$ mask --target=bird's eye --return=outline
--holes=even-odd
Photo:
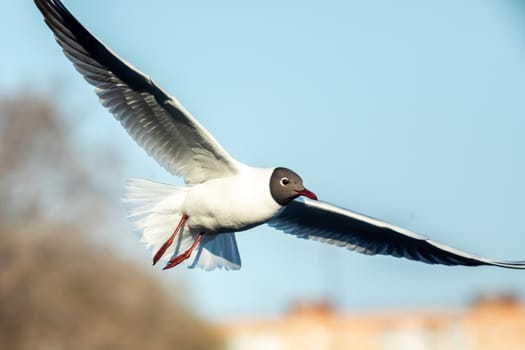
[[[280,183],[283,187],[284,186],[288,185],[290,181],[289,180],[287,177],[283,177],[282,179],[281,177]]]

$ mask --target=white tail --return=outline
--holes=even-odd
[[[135,228],[141,235],[141,242],[145,243],[147,248],[152,250],[152,256],[171,235],[181,218],[181,207],[186,195],[186,188],[163,184],[141,179],[131,179],[127,182],[125,195],[122,201],[128,206],[130,219],[134,224]],[[227,270],[240,269],[241,263],[234,233],[226,233],[215,235],[204,235],[201,241],[190,257],[185,262],[189,268],[198,267],[207,270],[211,270],[215,268],[223,268]],[[179,255],[191,246],[198,232],[191,233],[185,224],[177,235],[173,244],[165,253],[162,259],[166,261],[168,257]]]

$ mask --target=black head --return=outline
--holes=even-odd
[[[283,167],[275,168],[270,178],[270,191],[273,198],[278,204],[283,205],[287,204],[299,196],[305,196],[312,199],[317,200],[317,198],[315,194],[304,187],[303,182],[300,176],[292,170]]]

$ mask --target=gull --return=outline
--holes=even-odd
[[[172,174],[183,178],[186,186],[174,186],[141,179],[130,179],[124,201],[130,206],[130,218],[142,236],[141,240],[153,253],[153,265],[162,259],[168,260],[164,269],[168,269],[183,263],[191,268],[236,270],[242,265],[234,233],[265,224],[292,235],[342,247],[367,255],[384,254],[433,264],[474,266],[489,265],[519,269],[525,268],[525,261],[500,261],[477,256],[442,244],[408,230],[317,199],[316,195],[304,187],[302,178],[294,171],[284,167],[257,168],[246,165],[232,158],[215,139],[181,104],[177,99],[167,93],[150,78],[122,59],[87,30],[65,7],[59,0],[34,0],[64,53],[89,84],[93,85],[102,105],[108,109],[138,144],[163,167]]]

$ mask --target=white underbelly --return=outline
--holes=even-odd
[[[182,212],[188,216],[187,226],[194,232],[216,233],[242,231],[263,223],[275,215],[282,207],[273,200],[269,191],[269,185],[270,169],[252,169],[249,176],[242,175],[221,179],[212,180],[189,188],[187,195],[182,206]]]

